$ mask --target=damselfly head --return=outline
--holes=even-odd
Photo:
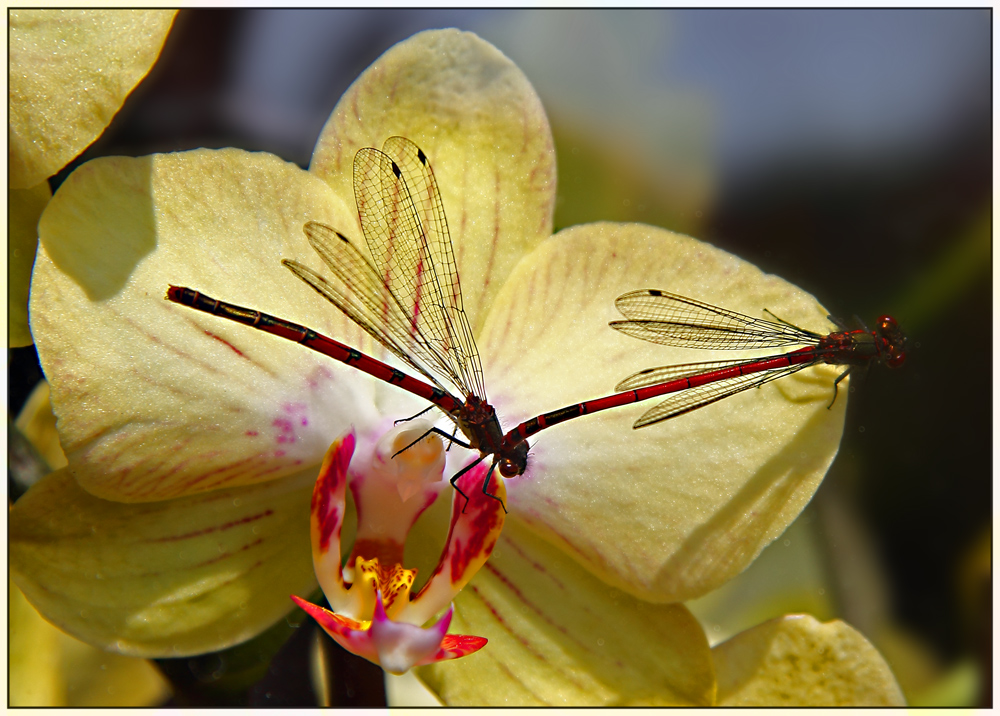
[[[906,338],[895,319],[888,315],[884,315],[879,317],[876,329],[877,336],[881,339],[882,347],[885,356],[884,363],[892,369],[900,366],[905,362],[905,352]]]
[[[523,474],[526,468],[529,446],[526,440],[522,440],[508,449],[504,449],[498,461],[498,468],[501,475],[505,478],[512,478]]]

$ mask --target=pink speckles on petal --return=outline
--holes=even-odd
[[[326,366],[321,365],[317,365],[306,378],[306,384],[311,391],[315,392],[324,384],[331,382],[334,376],[333,372]]]
[[[308,425],[307,406],[303,403],[290,403],[283,406],[282,411],[284,415],[275,418],[272,422],[272,427],[276,429],[275,442],[282,444],[289,444],[296,443],[298,439],[296,431],[297,427],[304,427]]]
[[[476,571],[491,553],[502,528],[505,514],[499,500],[490,498],[482,493],[481,489],[474,489],[475,485],[463,486],[463,491],[471,495],[468,504],[462,512],[457,511],[457,500],[453,507],[452,523],[458,522],[459,529],[453,530],[454,542],[449,550],[447,559],[450,566],[451,580],[454,583],[462,582],[464,574],[475,564]]]
[[[245,435],[249,437],[255,437],[259,435],[259,432],[255,430],[247,430],[246,432],[245,430]]]
[[[272,426],[276,428],[278,432],[275,438],[276,442],[281,443],[294,443],[296,439],[293,426],[290,420],[286,418],[277,418],[272,422]]]

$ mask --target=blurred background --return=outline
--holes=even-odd
[[[340,96],[357,75],[393,44],[422,29],[454,26],[476,32],[514,60],[537,88],[552,123],[558,158],[557,229],[592,220],[642,221],[699,237],[805,288],[844,322],[893,314],[910,337],[908,362],[898,371],[879,370],[852,380],[844,441],[834,466],[804,515],[739,579],[691,605],[714,643],[772,616],[798,611],[847,620],[884,653],[912,705],[988,706],[992,703],[991,483],[993,299],[991,282],[992,156],[991,16],[989,10],[372,10],[184,10],[179,14],[159,60],[99,140],[52,181],[53,189],[79,164],[92,158],[228,146],[267,151],[306,167],[318,134]],[[311,637],[300,629],[243,697],[255,705],[375,705],[385,702],[380,669],[351,661],[325,640],[327,672],[338,675],[324,697],[313,692],[306,665]],[[160,663],[173,685],[172,705],[214,703],[204,690],[225,676],[192,660]],[[10,351],[9,411],[15,417],[41,375],[32,347]],[[389,685],[394,704],[427,703],[395,682]],[[948,352],[958,336],[972,337],[958,360]]]

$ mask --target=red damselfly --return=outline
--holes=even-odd
[[[616,299],[616,306],[627,319],[609,323],[612,327],[628,335],[663,345],[691,348],[748,350],[800,344],[807,346],[791,352],[759,358],[682,364],[645,369],[620,382],[615,390],[636,392],[636,401],[668,393],[677,393],[643,414],[633,426],[638,428],[683,414],[819,363],[849,366],[834,382],[834,401],[839,383],[854,368],[880,363],[895,368],[905,361],[905,337],[893,317],[880,316],[873,331],[862,329],[837,331],[825,335],[800,328],[780,319],[773,321],[755,318],[660,290],[647,289],[629,292]]]

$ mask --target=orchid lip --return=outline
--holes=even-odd
[[[353,429],[333,443],[328,451],[315,484],[312,501],[311,526],[314,564],[318,580],[333,610],[327,611],[296,599],[339,644],[397,674],[413,665],[460,656],[482,647],[476,636],[450,640],[443,648],[453,609],[451,601],[491,555],[503,524],[503,513],[498,501],[473,488],[483,480],[487,466],[474,463],[458,481],[474,496],[468,504],[455,492],[452,496],[451,524],[438,565],[417,595],[411,594],[417,571],[403,567],[403,547],[412,525],[449,485],[442,479],[445,462],[443,442],[421,420],[393,427],[376,439],[373,434],[359,439]],[[340,547],[347,487],[351,489],[358,515],[357,535],[350,554],[342,567]],[[426,629],[420,627],[444,609],[444,616]]]

